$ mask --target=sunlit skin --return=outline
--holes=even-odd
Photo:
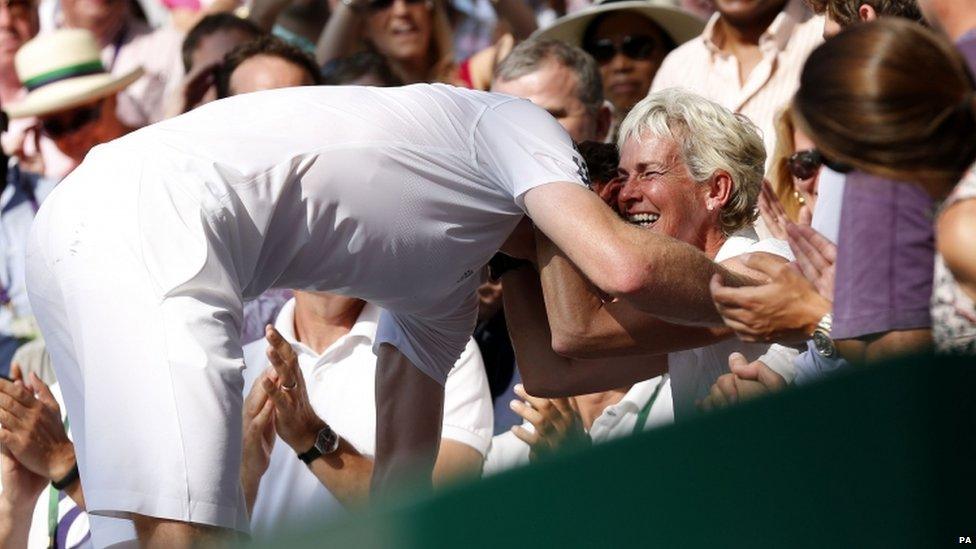
[[[786,4],[786,0],[715,0],[715,7],[725,21],[736,27],[757,27],[766,28]]]
[[[623,184],[618,196],[618,208],[621,216],[630,222],[684,241],[714,256],[724,239],[719,222],[721,207],[724,203],[709,196],[709,185],[695,183],[681,158],[679,147],[673,140],[646,137],[640,142],[630,136],[622,146],[618,173]],[[660,216],[655,220],[642,220],[634,217],[640,214],[648,214]]]
[[[654,39],[657,45],[652,56],[648,59],[642,60],[631,59],[619,52],[609,61],[600,65],[605,97],[613,104],[617,114],[621,118],[639,101],[647,95],[654,77],[667,53],[666,48],[668,41],[665,34],[655,23],[633,12],[622,11],[608,16],[600,22],[593,35],[593,40],[611,39],[618,47],[625,36],[647,35]]]
[[[71,28],[83,28],[92,32],[100,44],[105,45],[113,42],[124,25],[129,13],[127,0],[61,0],[60,4],[66,25]]]
[[[577,97],[579,78],[572,70],[556,62],[548,62],[539,69],[514,80],[496,82],[491,90],[527,99],[550,113],[567,131],[574,141],[580,142],[598,139],[596,115]]]
[[[239,45],[249,41],[255,37],[248,33],[235,29],[217,31],[201,38],[196,49],[190,54],[191,68],[201,66],[211,65],[222,60],[225,55]]]
[[[252,92],[279,88],[310,85],[314,83],[311,77],[304,68],[280,57],[267,55],[256,55],[242,62],[231,75],[229,82],[231,95],[235,95]]]
[[[36,35],[38,31],[38,16],[36,7],[26,0],[0,0],[0,68],[13,67],[15,53],[22,45]]]
[[[369,13],[365,22],[365,35],[381,55],[402,66],[411,74],[425,74],[430,64],[431,46],[433,29],[432,4],[423,2],[409,4],[404,0],[394,0],[393,4],[387,9]]]

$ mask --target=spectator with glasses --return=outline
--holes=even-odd
[[[73,29],[55,31],[40,36],[25,44],[17,54],[16,64],[19,77],[29,91],[22,101],[8,107],[6,111],[12,119],[33,116],[38,117],[42,133],[51,138],[62,152],[78,165],[92,147],[126,134],[130,129],[121,122],[116,113],[116,98],[118,93],[137,80],[144,72],[138,67],[123,74],[116,75],[108,73],[100,60],[98,46],[92,34],[86,30]]]
[[[777,118],[776,127],[776,144],[767,178],[772,190],[790,221],[806,225],[810,224],[818,195],[818,182],[822,159],[807,136],[795,126],[792,113],[789,109],[785,109]],[[781,230],[781,224],[777,222],[769,208],[763,208],[764,203],[760,202],[760,211],[768,228],[777,238],[786,239],[785,235]]]
[[[602,2],[592,8],[574,13],[559,19],[551,26],[537,32],[534,37],[561,40],[582,48],[598,61],[604,88],[604,95],[614,106],[614,127],[618,127],[632,107],[647,95],[657,72],[665,56],[677,46],[697,36],[705,24],[695,16],[678,8],[677,3],[666,0],[643,1]]]

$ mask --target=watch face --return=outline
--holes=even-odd
[[[318,432],[315,444],[316,449],[324,455],[332,453],[338,448],[339,442],[338,435],[328,426]]]
[[[831,338],[819,330],[814,331],[812,338],[815,347],[819,354],[825,357],[832,357],[835,355],[836,351],[834,344]]]

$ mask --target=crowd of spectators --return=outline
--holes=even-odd
[[[976,42],[976,5],[969,0],[633,0],[611,1],[471,0],[0,0],[0,102],[3,126],[0,189],[0,536],[0,548],[91,546],[135,536],[130,531],[93,541],[85,501],[58,381],[27,301],[26,250],[32,220],[49,192],[98,146],[166,118],[182,115],[229,96],[295,86],[447,84],[522,97],[547,110],[579,146],[593,191],[626,222],[661,235],[646,252],[652,259],[641,308],[604,295],[556,245],[523,220],[516,246],[494,256],[480,291],[478,325],[447,380],[440,441],[433,478],[435,487],[523,466],[562,449],[639,433],[892,357],[929,352],[976,355]],[[254,537],[270,539],[289,523],[330,520],[368,501],[376,445],[375,342],[379,306],[337,295],[280,287],[246,304],[242,323],[245,373],[241,481]],[[334,429],[334,451],[306,464],[294,458],[313,445],[315,433],[295,428],[311,421]],[[297,388],[283,393],[273,382],[283,374],[296,380]]]

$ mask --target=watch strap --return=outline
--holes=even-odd
[[[79,471],[77,461],[68,473],[67,473],[60,479],[52,481],[51,486],[57,490],[62,491],[73,484],[79,477]]]
[[[323,455],[321,451],[314,445],[307,451],[297,455],[298,459],[299,459],[308,465],[309,464]]]

